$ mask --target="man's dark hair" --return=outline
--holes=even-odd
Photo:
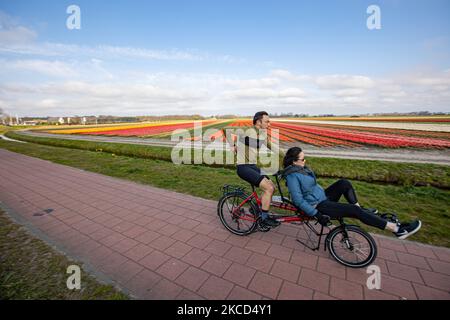
[[[267,112],[263,111],[260,111],[256,113],[255,114],[253,118],[253,125],[255,125],[257,121],[262,119],[264,115],[270,116],[269,115]]]

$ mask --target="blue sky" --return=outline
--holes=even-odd
[[[450,35],[450,1],[358,1],[354,0],[330,1],[206,1],[202,0],[168,1],[3,1],[0,6],[0,67],[5,70],[0,77],[0,106],[10,113],[22,115],[72,115],[93,112],[99,114],[133,114],[200,113],[205,115],[231,113],[250,114],[264,106],[272,112],[323,113],[349,114],[394,111],[450,111],[449,101]],[[366,26],[367,6],[377,4],[381,11],[381,30],[369,30]],[[66,29],[67,8],[72,3],[81,8],[81,30]],[[82,106],[75,103],[83,100]]]

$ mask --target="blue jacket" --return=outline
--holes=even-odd
[[[287,184],[291,199],[295,206],[310,216],[316,215],[317,211],[315,207],[317,204],[327,199],[323,188],[318,183],[317,185],[316,177],[313,171],[307,167],[302,167],[293,165],[288,167],[284,170],[284,174]]]

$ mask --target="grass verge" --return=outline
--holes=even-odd
[[[81,290],[69,290],[66,285],[67,278],[71,275],[66,273],[67,267],[71,265],[83,265],[56,251],[44,242],[29,234],[25,228],[13,222],[4,212],[0,209],[0,300],[46,299],[109,300],[128,299],[128,297],[110,285],[102,284],[81,269]]]

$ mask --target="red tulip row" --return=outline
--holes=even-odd
[[[346,119],[346,121],[365,121],[384,122],[398,122],[419,123],[446,123],[450,122],[450,118],[446,117],[447,118],[420,118],[415,117],[411,118],[366,118],[360,119],[358,118]]]
[[[282,128],[275,123],[272,123],[271,127],[279,130],[278,137],[280,141],[285,142],[291,142],[300,141],[309,144],[317,146],[328,146],[341,145],[351,147],[358,146],[358,144],[349,142],[348,141],[319,136],[285,128]],[[229,127],[247,127],[252,126],[252,120],[239,120],[230,124]],[[268,131],[270,137],[272,135],[270,130]]]
[[[441,139],[450,140],[450,133],[446,132],[432,131],[419,130],[403,129],[386,128],[376,127],[368,127],[337,124],[309,123],[302,123],[303,126],[319,127],[335,129],[343,129],[347,131],[359,131],[380,133],[389,134],[393,134],[403,136],[423,137],[430,138],[436,138]]]
[[[237,120],[227,126],[231,127],[249,127],[253,125],[251,120]]]
[[[344,140],[333,138],[302,132],[296,130],[284,128],[279,127],[277,124],[272,124],[272,128],[273,127],[278,129],[285,134],[292,137],[296,140],[306,142],[313,145],[322,146],[331,146],[340,145],[350,147],[356,147],[361,145],[351,142]]]
[[[320,127],[320,128],[309,126],[293,124],[277,123],[277,126],[282,129],[289,129],[304,133],[314,134],[320,137],[330,137],[334,138],[337,137],[341,140],[349,141],[349,142],[395,148],[398,147],[422,147],[445,148],[450,148],[450,141],[440,139],[422,138],[403,136],[391,134],[386,134],[370,132],[360,132],[338,129],[331,129]]]
[[[434,138],[424,137],[425,132],[421,132],[416,136],[409,136],[416,131],[407,132],[410,135],[403,135],[396,133],[392,133],[390,129],[384,130],[381,128],[369,128],[365,131],[362,127],[352,128],[349,126],[342,127],[334,126],[317,126],[310,124],[303,125],[279,122],[272,122],[271,127],[279,130],[279,137],[280,141],[289,142],[298,141],[317,146],[338,146],[355,147],[365,145],[372,145],[391,148],[404,147],[433,148],[450,148],[450,140]],[[228,125],[232,127],[252,126],[251,120],[238,120]],[[437,137],[445,137],[445,132]]]
[[[141,127],[137,128],[124,129],[120,129],[105,131],[101,131],[87,132],[82,134],[99,135],[103,135],[126,136],[148,136],[160,134],[169,133],[177,129],[190,129],[194,127],[194,123],[192,120],[188,122],[179,123],[173,124],[164,124],[156,126]],[[203,126],[213,123],[216,120],[209,120],[207,121],[202,121]]]

